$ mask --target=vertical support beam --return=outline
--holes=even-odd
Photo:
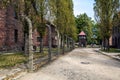
[[[26,56],[28,53],[28,38],[26,33],[25,35],[25,45],[24,52]]]
[[[70,50],[70,41],[69,40],[70,40],[68,36],[68,50],[69,52]]]
[[[29,72],[33,72],[33,47],[32,34],[32,23],[30,19],[26,16],[24,15],[20,15],[28,22],[29,26]]]
[[[60,51],[60,35],[58,30],[56,28],[57,36],[57,57],[59,55]]]
[[[50,25],[46,24],[46,26],[47,26],[49,31],[47,32],[49,32],[48,35],[49,33],[48,37],[49,35],[48,40],[49,47],[48,52],[48,61],[51,61],[51,40],[52,42],[51,37],[51,29]]]
[[[68,46],[67,35],[65,35],[66,39],[66,51],[68,51]]]
[[[62,54],[66,53],[65,52],[65,44],[64,41],[65,43],[64,35],[62,35]]]

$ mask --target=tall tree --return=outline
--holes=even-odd
[[[73,4],[72,0],[63,0],[65,1],[61,0],[56,0],[56,11],[57,9],[56,14],[56,23],[57,27],[59,30],[61,34],[69,34],[69,36],[73,37],[76,36],[75,32],[76,34],[75,22],[73,12]],[[73,34],[71,34],[72,32]],[[72,35],[74,34],[74,36]]]
[[[113,19],[113,15],[116,13],[119,6],[119,0],[95,0],[94,8],[96,21],[100,24],[100,28],[104,43],[104,46],[106,43],[107,46],[108,51],[109,49],[109,39],[111,35],[112,26],[114,25],[112,25]]]

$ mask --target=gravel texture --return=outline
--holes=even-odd
[[[18,80],[120,80],[120,62],[119,62],[108,57],[96,52],[95,47],[94,49],[90,48],[78,48],[74,50],[66,55],[63,56],[58,58],[58,59],[51,63],[43,67],[38,71],[33,73],[29,73],[25,75],[25,76]]]

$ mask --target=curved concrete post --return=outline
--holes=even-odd
[[[57,36],[57,57],[59,55],[60,51],[60,35],[58,30],[56,28]]]
[[[24,15],[20,15],[28,22],[29,26],[29,72],[33,72],[33,47],[32,34],[32,23],[30,19],[26,16]]]
[[[46,24],[46,25],[48,28],[48,35],[49,33],[48,37],[49,35],[48,42],[49,46],[48,55],[48,61],[51,61],[51,40],[52,42],[51,37],[51,29],[50,25]]]

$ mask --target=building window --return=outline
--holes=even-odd
[[[14,31],[14,40],[16,44],[18,40],[18,30],[16,28]]]
[[[17,19],[18,19],[17,11],[14,11],[14,18]]]
[[[40,42],[41,41],[41,37],[37,37],[37,42]]]

